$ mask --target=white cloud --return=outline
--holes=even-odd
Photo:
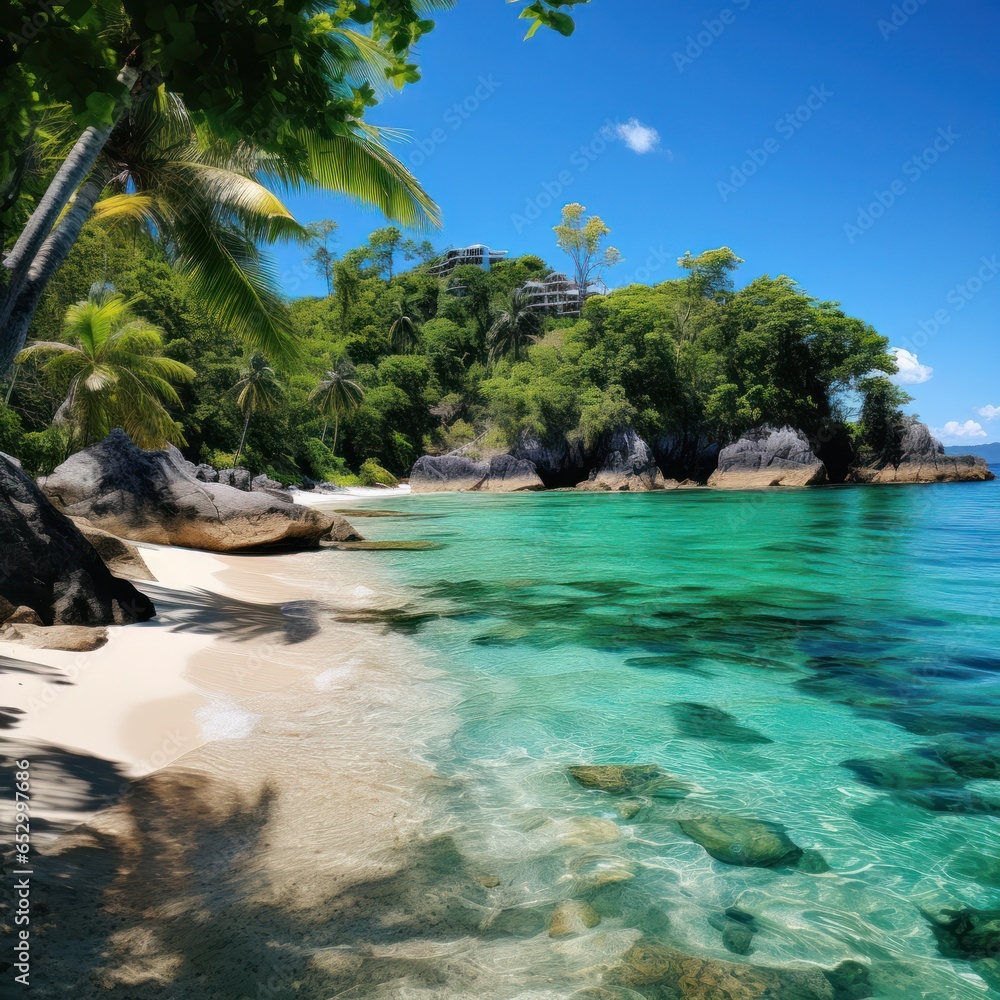
[[[899,372],[892,379],[900,385],[917,385],[929,381],[933,376],[933,368],[919,363],[916,355],[902,348],[891,348],[890,353],[894,354]]]
[[[1000,417],[1000,407],[991,405],[987,405],[977,410],[978,414],[988,420],[992,420]]]
[[[634,152],[641,155],[652,152],[660,146],[660,135],[655,128],[645,125],[635,118],[631,118],[627,123],[616,125],[614,132],[617,138],[624,142]]]
[[[963,424],[953,421],[949,421],[941,428],[933,428],[931,432],[945,444],[961,444],[986,438],[987,434],[979,423],[970,419]]]

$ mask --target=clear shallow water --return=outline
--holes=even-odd
[[[812,961],[828,968],[847,958],[871,965],[876,997],[980,997],[994,995],[970,963],[942,957],[920,907],[997,907],[1000,895],[1000,783],[982,777],[1000,758],[1000,483],[919,487],[855,488],[752,494],[701,492],[636,495],[431,495],[364,503],[426,516],[358,521],[369,539],[422,538],[441,543],[436,551],[380,553],[381,566],[411,588],[413,604],[381,619],[388,628],[406,631],[428,650],[458,697],[453,730],[430,746],[431,758],[447,782],[447,831],[472,867],[497,877],[489,901],[530,937],[555,902],[586,899],[603,917],[591,936],[632,928],[699,956],[773,966]],[[797,846],[821,853],[830,872],[738,867],[718,862],[682,833],[676,821],[718,814],[782,823]],[[567,776],[568,765],[650,762],[691,787],[684,799],[640,799],[638,814],[623,818],[620,798],[583,788]],[[759,921],[750,956],[732,956],[708,917],[737,905]],[[536,951],[525,946],[524,982],[545,976]],[[571,995],[555,975],[552,996]]]

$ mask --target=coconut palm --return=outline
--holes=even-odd
[[[243,452],[251,419],[254,413],[273,411],[283,396],[283,388],[276,372],[263,354],[258,352],[250,357],[240,371],[240,378],[232,390],[238,394],[236,402],[246,417],[239,445],[234,460],[234,466],[238,466],[239,460]]]
[[[180,403],[172,382],[191,382],[196,373],[184,363],[162,356],[161,332],[155,327],[130,315],[130,302],[108,285],[94,284],[87,298],[67,308],[64,328],[67,342],[34,342],[17,355],[17,364],[41,359],[46,377],[67,394],[57,416],[69,422],[73,443],[84,447],[102,438],[113,429],[120,426],[138,446],[148,449],[162,448],[168,443],[185,443],[179,427],[166,407]]]
[[[339,420],[341,415],[359,407],[364,399],[365,392],[362,386],[353,379],[355,369],[348,363],[341,363],[334,369],[327,372],[325,377],[310,394],[310,400],[318,403],[320,411],[326,419],[321,440],[324,441],[330,418],[334,420],[334,435],[332,450],[335,455],[339,428]]]
[[[532,301],[525,288],[515,288],[508,294],[503,308],[495,318],[488,332],[487,341],[491,360],[496,360],[508,354],[512,354],[515,362],[520,360],[522,349],[535,340],[541,330],[541,322],[538,314],[532,307]]]
[[[416,341],[416,326],[411,317],[406,314],[403,302],[399,301],[397,305],[397,311],[389,330],[390,341],[393,349],[399,353],[409,353]]]
[[[63,263],[88,217],[144,227],[161,239],[177,266],[187,273],[205,311],[250,347],[284,362],[295,355],[287,311],[278,289],[278,272],[259,246],[281,240],[308,240],[308,230],[299,225],[274,191],[294,193],[316,186],[377,207],[389,217],[413,227],[438,222],[438,209],[405,166],[382,146],[382,132],[357,120],[344,121],[338,132],[323,138],[304,132],[295,134],[296,156],[282,156],[265,152],[250,139],[224,142],[191,117],[180,97],[161,88],[129,107],[101,143],[86,170],[69,171],[79,185],[60,218],[29,225],[4,263],[12,272],[6,287],[0,290],[0,371],[5,371],[20,346],[45,286]],[[62,161],[74,137],[72,119],[55,111],[39,134],[36,161],[54,166]],[[43,238],[34,231],[51,224],[51,233]]]

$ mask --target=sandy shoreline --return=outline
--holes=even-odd
[[[288,934],[274,923],[311,918],[350,886],[391,877],[431,814],[425,789],[435,783],[415,734],[447,723],[446,698],[410,643],[375,626],[336,621],[343,611],[397,606],[403,596],[377,575],[377,559],[324,551],[287,555],[227,557],[182,550],[142,548],[157,583],[147,587],[160,612],[153,622],[113,630],[107,646],[86,655],[29,650],[4,642],[0,654],[22,664],[0,675],[0,703],[22,712],[5,735],[5,753],[31,759],[37,953],[31,982],[37,996],[219,997],[313,995],[285,992],[294,976],[338,977],[314,957],[271,954],[266,964],[270,992],[260,992],[263,965],[246,957]],[[207,926],[230,925],[225,942],[215,941],[205,954]]]

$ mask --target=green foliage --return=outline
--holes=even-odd
[[[24,435],[20,443],[16,454],[21,461],[24,469],[29,475],[36,476],[48,475],[65,460],[69,453],[69,436],[64,428],[54,426],[42,431],[30,432]]]
[[[362,485],[370,487],[379,485],[393,487],[398,484],[397,478],[380,466],[372,459],[367,459],[361,465],[358,472],[358,477]]]

